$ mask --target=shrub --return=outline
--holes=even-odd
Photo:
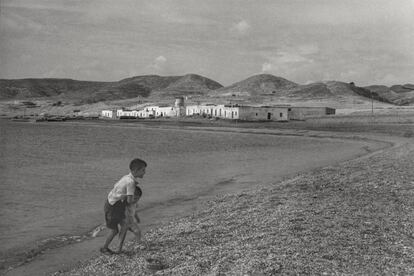
[[[409,138],[414,137],[414,132],[412,130],[408,130],[404,132],[403,136]]]

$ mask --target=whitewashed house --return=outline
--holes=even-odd
[[[138,116],[138,111],[136,110],[128,110],[118,109],[116,112],[117,119],[118,118],[137,118]]]
[[[217,106],[213,104],[199,104],[197,105],[190,105],[186,106],[186,113],[185,111],[186,116],[201,115],[211,115],[213,112],[213,108],[214,110]]]
[[[102,110],[101,112],[101,116],[105,118],[110,118],[112,119],[116,118],[116,110]]]
[[[138,117],[141,118],[146,118],[155,117],[159,106],[148,106],[138,111]]]
[[[252,106],[230,105],[224,105],[204,104],[201,105],[190,105],[186,107],[186,115],[189,116],[197,115],[206,116],[217,118],[230,119],[234,119],[254,121],[288,121],[288,110],[289,106],[285,105],[281,106]]]

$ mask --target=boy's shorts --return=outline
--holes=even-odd
[[[113,205],[109,204],[108,200],[106,200],[104,208],[105,216],[106,226],[111,229],[118,229],[118,224],[120,224],[125,217],[125,214],[126,202],[118,201]]]

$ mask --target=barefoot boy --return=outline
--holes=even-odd
[[[129,166],[130,170],[129,174],[124,176],[117,182],[109,193],[104,207],[106,224],[110,231],[104,245],[100,250],[103,254],[110,254],[115,253],[108,248],[113,239],[119,232],[118,226],[122,223],[125,218],[126,207],[131,204],[134,204],[134,195],[136,187],[139,178],[143,178],[147,165],[145,161],[137,158],[131,161]],[[121,236],[118,251],[119,253],[122,248],[125,236]]]

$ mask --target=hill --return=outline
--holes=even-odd
[[[175,96],[194,96],[199,100],[222,102],[226,99],[235,102],[264,104],[305,102],[310,104],[313,100],[320,104],[324,103],[339,107],[345,104],[349,106],[357,104],[367,104],[373,99],[387,104],[404,105],[414,104],[414,84],[409,84],[388,86],[375,85],[359,87],[354,84],[335,81],[319,82],[303,85],[298,84],[283,78],[268,74],[255,75],[226,87],[211,79],[195,74],[189,74],[182,76],[164,76],[152,75],[136,76],[113,82],[81,81],[70,79],[32,79],[0,80],[0,100],[48,99],[63,100],[80,104],[131,99],[139,97],[151,102],[169,101]]]
[[[151,93],[151,97],[155,99],[159,99],[180,96],[187,96],[191,95],[200,96],[207,96],[209,92],[219,88],[223,87],[220,83],[205,77],[195,74],[188,74],[178,78],[173,82],[172,82],[166,87],[155,90]]]
[[[120,80],[118,83],[123,84],[137,84],[142,86],[152,91],[153,90],[161,90],[166,88],[171,84],[181,79],[183,77],[181,76],[167,76],[149,75],[145,75],[143,76],[137,76]]]
[[[394,85],[390,87],[385,86],[381,85],[375,85],[367,86],[363,88],[366,92],[367,96],[372,93],[374,96],[382,98],[391,103],[398,105],[407,105],[414,104],[414,84],[406,84],[404,85]]]
[[[311,101],[335,103],[340,105],[345,104],[365,103],[369,101],[371,96],[359,90],[363,89],[355,86],[355,85],[337,81],[317,82],[304,85],[300,85],[280,77],[267,74],[263,74],[254,76],[215,91],[210,95],[218,97],[237,97],[232,101],[242,98],[246,100],[263,103],[281,102],[293,103],[294,102],[311,102]],[[380,97],[373,98],[387,103],[387,100]]]
[[[50,98],[56,99],[73,100],[88,103],[109,100],[122,99],[140,96],[145,96],[149,95],[150,90],[147,88],[137,83],[129,82],[103,82],[81,81],[69,79],[21,79],[19,80],[0,80],[0,99],[4,100],[9,99]]]
[[[193,74],[187,74],[169,85],[166,89],[167,90],[186,91],[206,91],[218,89],[224,86],[217,82],[199,75]]]
[[[268,74],[260,74],[248,78],[239,82],[237,82],[229,86],[217,89],[215,94],[219,96],[233,95],[248,96],[256,96],[270,94],[276,94],[281,91],[297,86],[297,84],[283,78]]]
[[[67,79],[28,79],[6,80],[0,80],[0,100],[39,98],[49,98],[70,100],[74,100],[83,103],[90,103],[102,101],[125,99],[139,97],[147,97],[151,96],[152,92],[160,94],[180,94],[180,92],[203,92],[222,87],[219,83],[204,77],[191,74],[183,76],[172,76],[164,77],[155,75],[139,76],[128,78],[115,82],[104,82],[82,81]]]
[[[104,82],[80,81],[69,79],[52,79],[46,78],[44,79],[32,79],[0,80],[0,99],[21,99],[37,97],[48,97],[63,96],[73,94],[81,94],[93,91],[96,91],[109,84]]]

